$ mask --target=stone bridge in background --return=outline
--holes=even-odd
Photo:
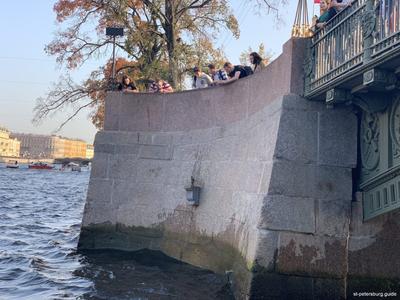
[[[106,100],[105,129],[95,136],[95,153],[78,249],[113,249],[136,250],[146,248],[158,250],[183,261],[222,273],[232,270],[232,286],[237,299],[330,299],[351,298],[353,292],[400,292],[400,255],[400,214],[397,208],[400,202],[398,137],[400,132],[398,74],[400,51],[398,22],[395,31],[380,36],[382,8],[373,1],[359,0],[311,40],[292,39],[284,45],[282,54],[262,72],[225,86],[168,94],[133,94],[109,93]],[[194,207],[187,199],[187,189],[193,177],[195,186],[200,187],[200,204]],[[308,63],[304,69],[304,58]]]
[[[331,105],[354,105],[359,108],[358,113],[360,124],[360,134],[359,138],[360,152],[360,159],[358,179],[358,188],[363,192],[363,200],[364,218],[368,219],[400,207],[400,176],[400,102],[399,91],[400,61],[400,0],[357,0],[311,39],[306,67],[305,96],[312,100],[322,100]]]

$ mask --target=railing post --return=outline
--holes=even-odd
[[[364,63],[370,60],[372,56],[373,34],[376,24],[375,4],[375,0],[366,0],[365,12],[364,13],[362,17],[363,44],[364,51],[363,58]]]

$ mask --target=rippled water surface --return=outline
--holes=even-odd
[[[226,279],[208,271],[202,270],[167,258],[158,253],[145,251],[132,253],[114,251],[82,253],[75,253],[89,177],[89,172],[32,171],[25,168],[17,170],[5,169],[4,164],[0,166],[0,299],[147,299],[232,299],[226,288]]]

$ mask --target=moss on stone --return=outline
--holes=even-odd
[[[173,258],[189,263],[196,266],[211,270],[220,274],[225,274],[233,289],[238,298],[244,298],[250,287],[252,262],[247,262],[240,253],[231,245],[216,238],[193,232],[183,233],[170,232],[161,226],[152,228],[148,228],[107,223],[88,226],[81,229],[81,233],[78,245],[78,250],[103,249],[112,249],[130,251],[135,251],[143,249],[159,250]]]

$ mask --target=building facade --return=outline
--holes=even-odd
[[[17,139],[21,142],[21,156],[29,158],[86,158],[86,142],[76,139],[71,139],[53,135],[51,136],[45,135],[27,134],[19,133],[15,133],[11,135]]]
[[[21,157],[30,158],[50,158],[51,148],[51,136],[27,134],[12,133],[12,137],[20,141],[21,144],[20,149]]]
[[[19,157],[20,155],[20,142],[14,138],[10,138],[10,133],[7,129],[3,128],[0,128],[0,156],[7,157]]]
[[[86,153],[87,145],[85,141],[80,140],[64,139],[64,157],[73,158],[86,158]]]

